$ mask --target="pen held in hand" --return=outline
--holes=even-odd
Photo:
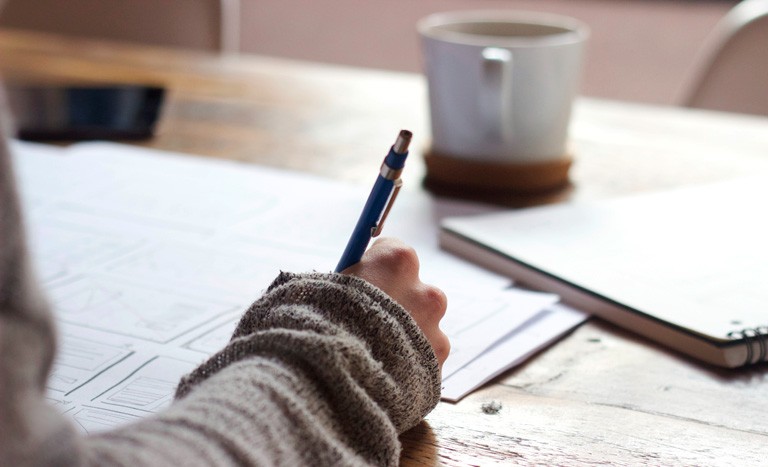
[[[408,148],[413,134],[407,130],[401,130],[395,142],[390,149],[382,164],[374,185],[335,271],[339,272],[359,262],[369,243],[371,238],[379,235],[387,216],[402,185],[401,175],[408,153]]]

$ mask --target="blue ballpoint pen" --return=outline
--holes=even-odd
[[[378,236],[402,184],[400,177],[408,154],[408,148],[413,134],[407,130],[401,130],[395,142],[381,165],[380,172],[335,271],[340,272],[360,261],[372,237]]]

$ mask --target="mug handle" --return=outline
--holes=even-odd
[[[512,54],[510,50],[494,47],[487,47],[481,51],[482,63],[482,80],[479,93],[480,116],[484,121],[484,126],[487,130],[487,136],[493,140],[500,142],[508,140],[512,125],[509,119],[511,114],[510,109],[511,104]]]

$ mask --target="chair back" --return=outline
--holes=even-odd
[[[731,9],[717,25],[703,47],[682,104],[691,107],[768,116],[768,0],[744,0]]]

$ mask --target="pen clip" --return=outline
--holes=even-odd
[[[401,178],[397,178],[394,182],[394,189],[388,201],[388,204],[383,212],[381,217],[375,226],[371,230],[371,237],[377,237],[381,232],[383,228],[384,222],[388,215],[394,203],[396,197],[402,187],[403,183]]]

